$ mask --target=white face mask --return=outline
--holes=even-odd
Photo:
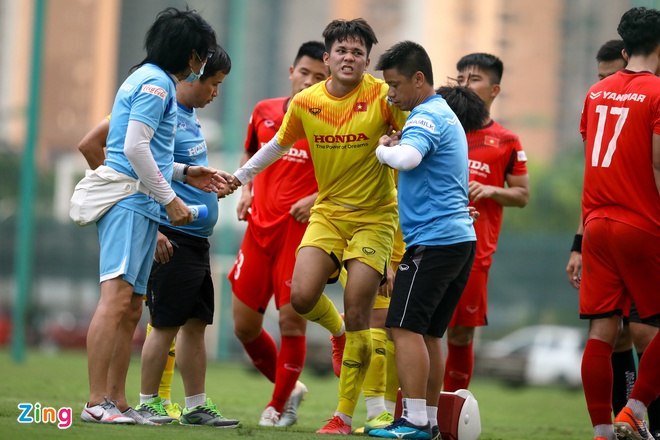
[[[198,79],[203,75],[206,63],[203,63],[200,69],[200,70],[199,74],[196,74],[192,68],[191,66],[191,72],[188,77],[183,81],[188,82],[193,82]]]

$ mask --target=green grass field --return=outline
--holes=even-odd
[[[298,426],[284,429],[258,427],[257,421],[272,392],[272,386],[267,380],[244,365],[231,363],[210,363],[207,374],[207,395],[211,397],[225,416],[241,420],[243,428],[231,430],[177,426],[148,427],[142,426],[106,426],[79,422],[80,412],[87,398],[88,386],[85,354],[81,352],[67,352],[51,355],[30,351],[26,363],[18,365],[13,363],[7,350],[0,350],[0,367],[3,377],[0,383],[0,439],[110,439],[114,440],[187,439],[236,438],[247,437],[267,440],[320,438],[315,433],[334,412],[337,398],[337,379],[331,375],[320,377],[304,372],[301,379],[311,390],[299,410],[300,418]],[[590,424],[582,392],[547,388],[530,388],[512,389],[486,379],[475,378],[471,390],[479,402],[482,426],[481,440],[564,440],[593,438]],[[54,408],[69,407],[73,409],[73,425],[68,429],[59,430],[55,424],[21,424],[16,421],[20,413],[18,403],[37,403]],[[139,358],[135,357],[131,365],[127,385],[130,403],[137,404],[139,389]],[[172,394],[175,400],[183,405],[183,391],[178,371],[175,375]],[[358,427],[365,416],[364,405],[361,401],[354,417],[354,427]]]

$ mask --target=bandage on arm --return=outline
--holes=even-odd
[[[403,144],[390,147],[379,145],[376,150],[376,155],[380,163],[401,171],[411,170],[420,164],[423,158],[422,154],[413,146]]]
[[[262,147],[240,168],[234,173],[235,177],[244,185],[253,180],[255,176],[277,160],[285,155],[292,145],[282,146],[277,141],[277,135]]]
[[[150,149],[150,142],[154,134],[154,130],[147,125],[139,121],[134,120],[130,120],[128,124],[125,140],[124,152],[132,167],[140,180],[150,192],[152,197],[159,203],[166,205],[174,199],[176,195],[169,184],[160,171],[154,159]]]

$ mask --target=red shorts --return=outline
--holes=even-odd
[[[488,270],[472,270],[466,286],[462,294],[449,325],[450,328],[457,326],[478,327],[487,325],[487,292]]]
[[[296,257],[296,251],[303,237],[307,224],[298,222],[291,216],[289,221],[269,230],[267,235],[261,234],[249,225],[247,229],[235,263],[228,276],[234,295],[242,302],[254,310],[263,313],[266,309],[273,294],[277,310],[281,306],[290,302],[291,281]]]
[[[590,319],[622,314],[629,309],[631,299],[635,302],[640,318],[647,318],[660,314],[660,237],[620,222],[603,218],[597,218],[589,221],[585,226],[582,252],[583,264],[580,291],[580,318]]]

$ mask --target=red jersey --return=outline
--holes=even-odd
[[[629,225],[660,237],[660,199],[654,178],[652,163],[652,137],[654,133],[660,135],[660,79],[649,72],[635,72],[623,70],[602,80],[591,87],[585,98],[580,127],[580,131],[585,142],[585,169],[582,202],[582,216],[584,226],[593,218],[609,218]]]
[[[249,219],[251,226],[261,229],[266,229],[279,224],[290,217],[290,209],[292,205],[301,199],[313,193],[318,191],[312,160],[307,140],[303,139],[294,144],[287,154],[258,174],[253,181],[253,197]],[[263,100],[256,105],[249,122],[245,146],[245,150],[254,153],[277,134],[286,112],[289,97]]]
[[[503,127],[495,121],[491,122],[479,130],[467,133],[469,168],[469,180],[478,182],[485,185],[501,187],[505,186],[506,176],[510,174],[519,176],[528,174],[526,164],[527,158],[517,135]],[[488,269],[492,263],[492,255],[496,249],[502,222],[503,206],[488,197],[471,204],[481,213],[479,219],[473,224],[477,237],[477,249],[473,269],[480,270]]]

